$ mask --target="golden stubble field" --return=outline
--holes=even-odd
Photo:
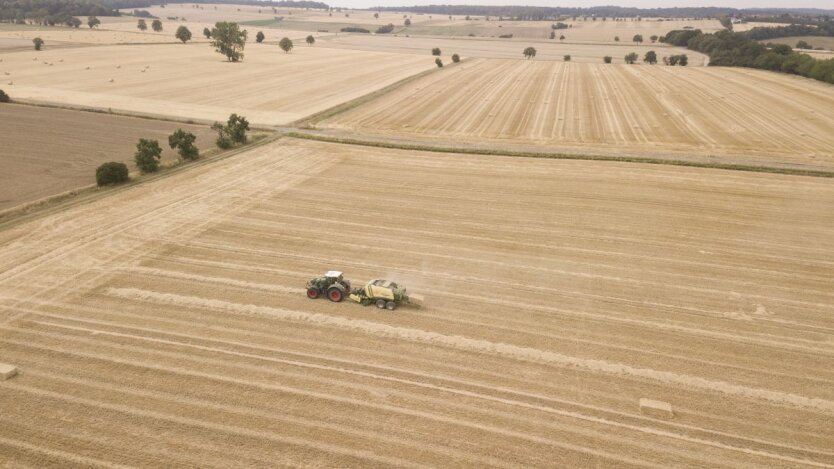
[[[758,467],[831,466],[834,462],[834,381],[831,277],[834,273],[834,188],[824,179],[660,166],[421,153],[279,139],[230,159],[123,190],[102,199],[0,232],[0,358],[20,368],[20,376],[0,383],[0,462],[19,466],[115,465],[162,466],[319,465],[353,467],[376,465]],[[328,269],[343,269],[355,283],[380,276],[395,279],[427,297],[426,307],[385,312],[355,304],[307,300],[303,282]],[[640,397],[670,402],[676,412],[672,421],[640,414]]]
[[[270,125],[287,124],[300,118],[366,94],[434,66],[432,56],[326,49],[297,42],[291,53],[286,54],[273,44],[247,44],[244,62],[230,63],[207,44],[181,44],[110,46],[5,53],[0,69],[10,84],[2,86],[14,99],[124,111],[140,115],[172,117],[197,121],[224,121],[233,112],[245,115],[253,124]]]
[[[615,21],[609,17],[604,21],[600,18],[595,21],[590,17],[584,20],[580,17],[576,20],[568,19],[560,21],[570,27],[563,29],[553,30],[552,26],[558,21],[498,21],[493,16],[489,22],[482,17],[474,17],[470,20],[458,19],[449,21],[444,17],[436,17],[430,22],[414,23],[412,27],[403,30],[403,34],[442,35],[465,36],[472,34],[478,37],[496,37],[503,35],[512,34],[513,38],[534,39],[544,40],[549,38],[551,31],[555,32],[555,40],[558,41],[560,36],[565,35],[564,42],[616,43],[615,37],[619,37],[619,42],[629,43],[636,34],[643,35],[645,43],[649,43],[652,35],[662,36],[670,31],[684,28],[701,29],[705,34],[724,29],[718,20],[674,20],[655,18],[647,18],[640,21],[629,19],[622,21]]]
[[[834,96],[830,85],[792,76],[747,69],[633,65],[578,64],[532,60],[472,60],[419,79],[370,102],[317,124],[321,127],[394,138],[420,138],[435,141],[501,144],[607,154],[736,157],[753,164],[834,167]]]

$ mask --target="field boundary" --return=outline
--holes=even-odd
[[[287,127],[309,128],[319,122],[350,110],[361,105],[395,90],[405,84],[439,71],[440,67],[434,67],[434,68],[409,76],[382,88],[354,99],[344,102],[332,107],[302,118],[287,125]],[[464,62],[468,59],[463,59],[460,63]]]
[[[501,156],[531,158],[599,161],[637,163],[701,168],[803,176],[813,177],[834,178],[834,171],[817,170],[727,163],[714,163],[647,157],[613,156],[586,154],[578,154],[551,152],[529,152],[484,148],[480,147],[468,148],[441,146],[435,146],[427,144],[410,144],[326,136],[297,131],[290,131],[284,134],[288,137],[333,143],[406,150],[493,156]]]

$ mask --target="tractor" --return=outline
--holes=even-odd
[[[341,302],[351,291],[351,285],[350,281],[343,278],[343,273],[338,271],[327,271],[324,276],[314,278],[308,281],[306,286],[308,299],[316,299],[323,295],[334,302]]]
[[[391,281],[378,279],[367,283],[364,287],[355,289],[351,293],[349,298],[365,306],[375,304],[378,308],[383,309],[393,310],[402,304],[412,304],[418,306],[422,304],[422,297],[415,295],[408,295],[406,289]]]

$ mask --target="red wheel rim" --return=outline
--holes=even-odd
[[[332,290],[329,295],[331,300],[336,301],[340,300],[341,298],[341,293],[337,290]]]
[[[307,294],[308,297],[313,299],[317,297],[318,295],[316,291],[312,289],[308,289]]]

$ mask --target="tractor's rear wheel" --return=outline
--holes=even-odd
[[[388,301],[385,306],[388,310],[392,310],[396,309],[397,306],[395,302],[393,301]]]
[[[341,302],[344,297],[344,291],[340,288],[336,286],[331,286],[327,291],[327,295],[330,300],[334,302]]]
[[[321,293],[319,289],[314,287],[311,287],[307,289],[307,294],[308,298],[313,299],[317,299],[320,295]]]
[[[384,299],[380,299],[376,301],[376,306],[380,309],[384,309],[386,306],[386,302]]]

